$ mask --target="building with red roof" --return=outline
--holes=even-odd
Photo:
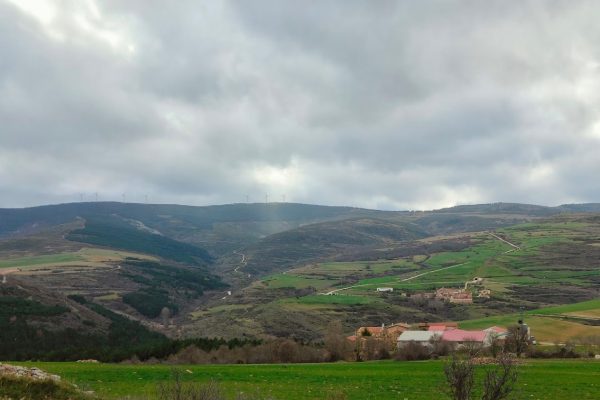
[[[484,346],[489,345],[489,332],[483,331],[470,331],[459,329],[453,329],[451,330],[445,330],[442,334],[441,340],[447,342],[453,343],[459,346],[468,343],[479,343]]]

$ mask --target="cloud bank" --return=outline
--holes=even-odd
[[[504,201],[550,204],[600,201],[600,67],[599,3],[592,1],[381,1],[375,2],[343,1],[178,1],[168,5],[158,1],[0,0],[0,206],[9,207],[93,199],[139,201],[205,204],[271,200],[348,205],[389,209],[429,209],[458,204]]]

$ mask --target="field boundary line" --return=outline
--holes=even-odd
[[[521,247],[513,243],[512,243],[505,239],[491,232],[487,232],[489,235],[509,245],[514,248],[509,250],[504,253],[505,254],[515,251],[521,250]]]

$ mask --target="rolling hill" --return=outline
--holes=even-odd
[[[168,336],[209,336],[238,337],[291,336],[301,339],[319,339],[328,321],[340,318],[349,332],[357,325],[410,321],[471,320],[514,313],[521,307],[531,309],[599,298],[600,221],[598,204],[568,205],[553,207],[506,203],[460,206],[429,212],[384,211],[287,203],[239,204],[203,207],[115,203],[76,203],[20,209],[0,209],[0,278],[1,298],[34,299],[42,315],[25,317],[22,323],[35,328],[42,320],[49,333],[66,324],[105,341],[113,314]],[[483,277],[492,298],[476,298],[473,305],[456,305],[418,296],[441,287],[462,287],[475,276]],[[380,286],[393,287],[394,293],[383,294],[375,291]],[[66,307],[72,311],[59,313],[55,306]],[[582,319],[571,323],[586,324]]]

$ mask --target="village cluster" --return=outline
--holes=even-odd
[[[438,322],[436,323],[419,323],[415,324],[397,323],[388,326],[366,327],[361,327],[357,329],[354,335],[347,337],[349,341],[355,343],[372,338],[393,347],[401,349],[410,343],[416,343],[431,349],[437,343],[446,343],[456,349],[469,345],[475,345],[481,348],[490,347],[494,341],[500,343],[506,340],[509,334],[508,328],[494,326],[481,330],[464,330],[459,328],[457,322]],[[524,339],[529,342],[535,344],[535,339],[531,334],[529,326],[520,319],[516,325],[524,334]]]
[[[476,276],[474,279],[465,283],[464,288],[440,288],[432,292],[427,292],[412,294],[410,298],[435,299],[445,301],[455,304],[473,304],[473,296],[475,292],[477,298],[490,298],[492,290],[482,287],[484,279]],[[391,287],[379,287],[375,290],[378,292],[392,292],[395,290]],[[469,286],[474,287],[474,289],[469,289]]]

